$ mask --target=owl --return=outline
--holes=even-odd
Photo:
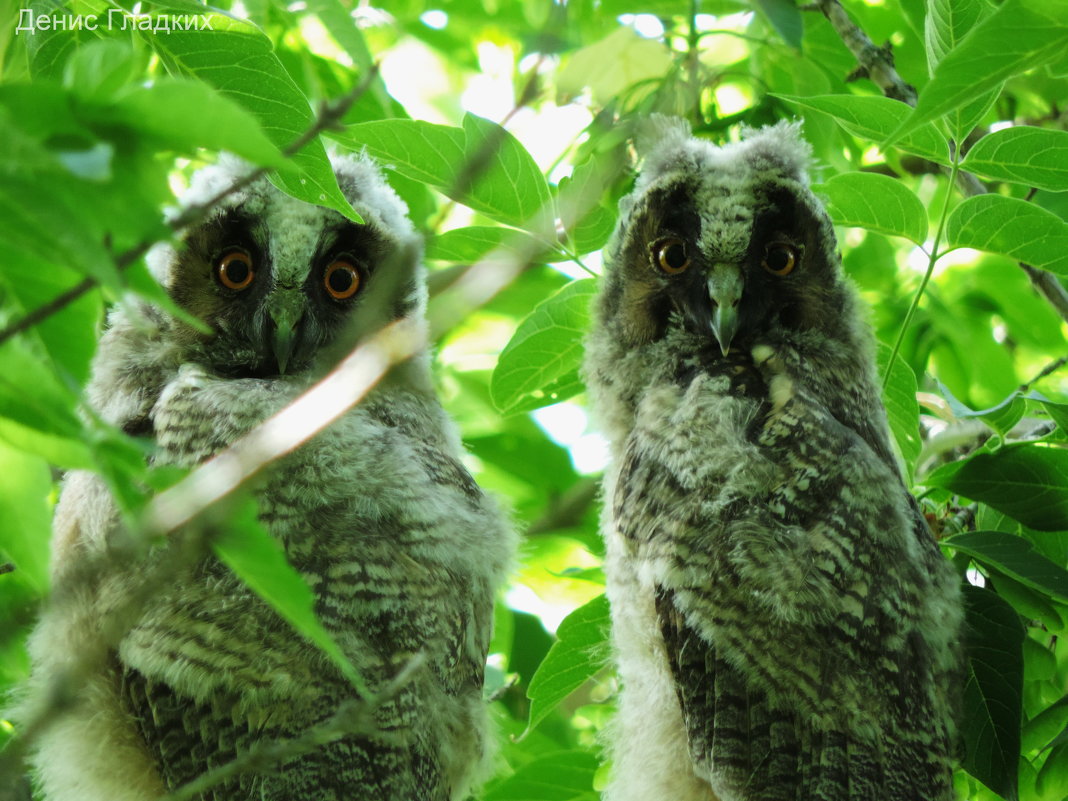
[[[592,405],[610,440],[611,462],[604,480],[603,529],[614,644],[622,690],[611,742],[614,777],[605,797],[611,801],[874,801],[951,801],[962,612],[957,581],[900,477],[873,362],[871,337],[841,269],[831,221],[807,184],[809,152],[795,124],[779,123],[721,147],[691,136],[685,124],[661,118],[650,123],[639,145],[647,154],[633,190],[620,204],[620,222],[609,245],[584,367]]]
[[[495,592],[512,559],[513,531],[466,470],[457,432],[435,396],[427,352],[397,367],[354,409],[259,475],[253,489],[260,520],[314,592],[314,612],[373,691],[380,690],[408,664],[415,664],[401,689],[375,708],[370,725],[276,764],[259,764],[195,796],[206,801],[453,801],[466,798],[486,761],[488,739],[482,689]],[[46,801],[150,801],[260,746],[294,739],[327,720],[358,694],[332,663],[205,548],[184,564],[159,566],[160,548],[135,560],[117,504],[100,476],[77,471],[66,478],[54,521],[54,598],[31,639],[35,680],[40,686],[64,669],[72,655],[107,647],[100,669],[76,681],[76,698],[38,739],[32,762]],[[138,302],[114,310],[95,358],[88,403],[108,422],[150,441],[153,463],[189,468],[214,455],[293,400],[352,343],[352,332],[403,318],[422,320],[426,301],[420,243],[402,203],[367,157],[334,158],[339,185],[364,222],[283,195],[264,178],[227,197],[176,246],[154,250],[150,265],[183,315]],[[242,167],[225,161],[196,174],[182,205],[201,203],[232,183]],[[116,614],[138,593],[134,611],[115,636]],[[152,570],[166,579],[147,589],[138,578]]]

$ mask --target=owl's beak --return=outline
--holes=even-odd
[[[271,348],[276,360],[278,368],[280,374],[284,375],[288,364],[292,356],[296,342],[296,334],[297,328],[303,315],[303,304],[299,297],[290,299],[295,302],[279,302],[269,310],[270,317],[274,325],[274,329],[271,334]],[[284,298],[284,293],[279,293]]]
[[[741,270],[737,264],[714,264],[711,274],[707,278],[708,297],[711,302],[711,325],[712,331],[718,342],[723,356],[728,355],[730,347],[739,325],[738,309],[743,289],[743,280]]]

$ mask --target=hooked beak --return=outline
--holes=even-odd
[[[296,341],[296,330],[303,316],[303,302],[299,292],[290,293],[286,292],[278,292],[278,300],[269,310],[270,317],[275,326],[271,336],[271,348],[276,360],[280,375],[284,375],[294,349]]]
[[[743,290],[743,282],[742,273],[738,265],[721,263],[716,263],[706,279],[707,294],[695,289],[684,303],[685,312],[691,323],[698,332],[705,333],[710,329],[717,341],[724,356],[728,355],[730,347],[739,327],[738,308]]]
[[[738,310],[743,288],[741,273],[737,266],[717,264],[708,279],[707,284],[709,296],[712,306],[711,328],[719,344],[723,355],[727,355],[739,324]]]

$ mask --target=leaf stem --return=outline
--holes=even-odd
[[[940,248],[948,216],[949,209],[959,169],[959,153],[954,152],[945,196],[934,240],[928,255],[928,264],[924,275],[903,320],[892,348],[891,353],[884,372],[882,384],[883,389],[887,386],[894,361],[898,354],[904,338],[922,296],[933,274],[935,264],[942,254]]]

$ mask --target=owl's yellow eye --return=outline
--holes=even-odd
[[[687,254],[685,244],[682,240],[675,238],[670,238],[659,241],[655,248],[657,263],[663,272],[673,275],[684,272],[690,265],[690,259]]]
[[[343,300],[353,297],[361,287],[362,281],[359,270],[350,262],[344,259],[337,259],[328,266],[324,275],[324,286],[331,297],[338,300]]]
[[[231,290],[240,291],[246,289],[253,281],[255,274],[251,257],[243,251],[233,250],[221,255],[216,264],[216,275],[221,284]]]
[[[798,262],[798,251],[793,247],[783,243],[773,243],[767,247],[761,266],[768,272],[777,276],[785,276],[792,272]]]

